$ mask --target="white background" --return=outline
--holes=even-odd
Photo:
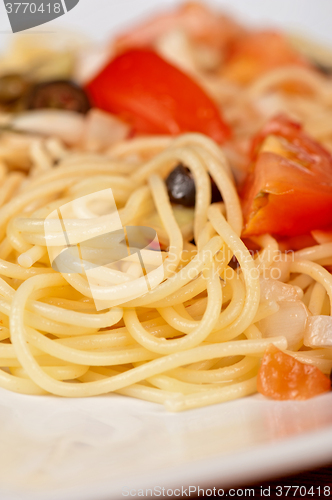
[[[219,5],[227,11],[237,13],[244,21],[265,26],[268,24],[276,26],[281,26],[304,33],[308,32],[319,40],[332,43],[332,0],[210,0],[210,3]],[[57,31],[60,27],[72,28],[78,31],[82,31],[97,40],[105,39],[115,32],[154,11],[158,11],[164,7],[179,3],[179,0],[80,0],[79,4],[71,11],[58,19],[34,29],[38,31]],[[8,40],[8,35],[11,31],[3,0],[0,0],[0,47]]]

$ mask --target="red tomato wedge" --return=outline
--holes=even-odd
[[[316,367],[302,363],[291,356],[286,354],[271,344],[271,346],[265,352],[258,375],[257,384],[258,392],[270,398],[277,400],[305,400],[326,392],[331,391],[331,383],[329,378],[325,375]]]
[[[249,174],[242,193],[245,223],[244,236],[260,235],[267,233],[283,236],[292,236],[306,234],[315,229],[321,229],[332,225],[332,156],[318,143],[303,132],[300,125],[283,116],[278,116],[270,121],[253,141],[252,154],[252,170]]]
[[[101,109],[118,115],[132,125],[136,133],[155,134],[168,134],[175,135],[186,132],[199,132],[209,136],[217,142],[222,143],[231,136],[230,128],[224,122],[216,105],[200,86],[187,75],[163,59],[151,49],[132,49],[116,57],[87,85],[87,91],[94,105]]]

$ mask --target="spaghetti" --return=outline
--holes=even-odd
[[[290,344],[290,334],[285,323],[278,336],[269,336],[269,320],[274,321],[286,302],[305,308],[309,316],[330,315],[332,296],[332,278],[328,268],[332,263],[332,242],[301,249],[290,256],[284,252],[281,243],[269,235],[251,238],[257,252],[250,252],[242,240],[243,220],[240,200],[233,177],[234,170],[238,181],[244,166],[244,146],[271,112],[264,96],[297,115],[328,148],[332,143],[330,112],[332,82],[306,67],[281,67],[259,76],[238,94],[238,86],[222,75],[212,77],[196,68],[196,76],[215,95],[236,133],[236,139],[221,148],[203,134],[188,133],[175,138],[167,136],[148,136],[122,140],[100,153],[75,149],[55,137],[43,138],[28,130],[24,134],[24,161],[20,172],[12,166],[20,164],[19,152],[7,143],[17,139],[14,132],[0,143],[0,237],[0,387],[19,393],[35,395],[51,394],[67,397],[91,397],[112,392],[161,404],[171,411],[179,411],[227,401],[256,393],[260,359],[271,343],[296,358],[319,368],[327,374],[332,368],[332,349],[303,349],[304,328],[295,342],[297,349],[285,351]],[[49,241],[45,232],[45,220],[50,213],[73,201],[111,187],[122,226],[149,226],[154,228],[162,245],[162,264],[164,275],[162,282],[147,292],[132,298],[132,291],[144,277],[134,261],[104,266],[113,280],[112,285],[92,287],[84,273],[60,273],[53,268],[48,253]],[[186,165],[196,183],[196,208],[187,212],[171,205],[165,183],[166,176],[179,164]],[[69,240],[75,244],[105,233],[107,200],[99,199],[97,215],[86,206],[82,209],[87,216],[68,221],[67,232]],[[282,84],[290,82],[305,83],[309,91],[294,98],[282,91]],[[211,177],[222,196],[222,202],[211,203]],[[107,300],[108,306],[99,312],[95,302]],[[52,246],[59,245],[62,236],[55,231]],[[91,257],[103,250],[90,248]],[[308,123],[313,113],[318,124]],[[27,159],[30,166],[28,175],[24,173]],[[156,257],[149,252],[151,266]],[[253,126],[252,116],[260,117]],[[186,224],[180,221],[186,213]]]

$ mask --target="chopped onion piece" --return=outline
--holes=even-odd
[[[197,69],[194,56],[193,48],[188,36],[183,30],[175,29],[160,36],[157,41],[156,46],[158,52],[171,63],[177,66],[181,69],[189,72],[190,73],[195,73]]]
[[[85,47],[77,53],[76,64],[74,75],[74,80],[83,85],[87,83],[94,78],[111,59],[114,55],[110,47],[103,45],[97,45],[93,46]]]
[[[304,304],[301,301],[297,300],[295,301],[284,301],[279,303],[280,307],[276,313],[269,316],[260,321],[258,325],[263,337],[267,338],[281,335],[287,338],[288,346],[289,350],[297,350],[300,346],[303,339],[308,317],[308,311]]]
[[[25,132],[57,137],[69,145],[75,145],[80,141],[84,128],[84,123],[85,117],[78,113],[64,110],[47,109],[27,112],[17,115],[11,123],[12,127],[16,130],[24,131]]]
[[[332,347],[332,316],[318,315],[320,316],[313,316],[308,319],[306,327],[304,334],[304,345],[310,347]]]
[[[255,100],[254,104],[259,112],[265,117],[263,118],[269,119],[276,115],[280,113],[289,113],[289,110],[287,104],[280,93],[274,93],[272,94],[264,94],[260,96]]]
[[[92,152],[97,152],[102,151],[118,142],[127,138],[130,132],[130,126],[109,113],[96,109],[91,109],[88,114],[85,120],[82,138],[82,145],[85,150]]]
[[[296,301],[302,298],[303,294],[302,290],[297,287],[287,284],[281,282],[276,280],[260,277],[261,299],[263,301],[273,301],[277,302],[284,301]]]

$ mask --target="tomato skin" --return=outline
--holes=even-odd
[[[293,236],[308,233],[312,230],[327,227],[332,224],[332,185],[327,186],[315,181],[312,174],[291,163],[275,154],[266,152],[261,154],[256,162],[254,179],[249,182],[250,186],[244,194],[244,211],[247,221],[244,232],[245,236],[270,233],[277,235],[286,235]],[[267,193],[261,197],[256,198],[259,192]]]
[[[305,400],[326,392],[331,391],[331,384],[330,379],[321,372],[318,368],[311,365],[305,364],[286,354],[271,344],[265,353],[262,362],[258,375],[257,385],[258,391],[265,396],[277,400]]]
[[[286,39],[282,34],[272,31],[253,31],[238,37],[230,46],[226,58],[223,75],[227,78],[240,84],[248,84],[265,73],[279,67],[291,65],[304,66],[310,65],[298,54],[294,51]]]
[[[278,136],[284,138],[297,147],[301,149],[302,155],[305,153],[308,155],[308,159],[319,168],[323,174],[327,174],[326,169],[331,171],[331,177],[332,173],[331,162],[332,158],[329,152],[321,145],[302,131],[302,126],[298,123],[288,118],[287,116],[280,114],[271,119],[256,136],[253,140],[251,151],[251,159],[254,160],[258,157],[259,150],[264,140],[270,135]]]
[[[224,122],[216,105],[206,93],[187,75],[167,62],[152,50],[141,48],[136,48],[123,53],[108,63],[106,67],[87,85],[86,89],[93,103],[101,109],[118,115],[130,122],[137,133],[154,134],[168,134],[175,135],[186,132],[199,132],[209,136],[217,142],[222,143],[232,135],[229,128]]]
[[[289,120],[285,117],[279,116],[269,122],[253,141],[251,153],[252,162],[252,170],[248,176],[242,193],[244,218],[246,223],[243,235],[248,236],[264,234],[268,233],[280,236],[292,236],[306,234],[315,229],[322,229],[332,225],[332,157],[323,147],[304,133],[300,125]],[[264,140],[271,138],[277,138],[277,145],[281,147],[281,151],[265,151],[261,144],[265,145]]]

